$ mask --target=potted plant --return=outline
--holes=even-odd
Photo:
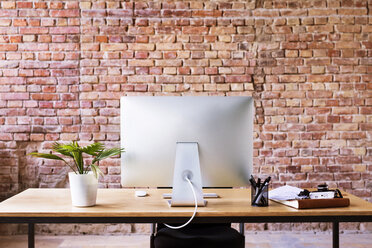
[[[74,141],[73,142],[66,144],[55,142],[52,147],[53,151],[72,159],[73,163],[72,163],[57,155],[51,153],[40,153],[34,152],[29,154],[31,156],[62,161],[71,168],[73,172],[69,172],[70,190],[71,191],[72,205],[79,207],[84,207],[96,205],[96,199],[98,183],[98,178],[100,174],[103,175],[102,171],[98,167],[97,163],[102,160],[112,156],[118,155],[124,151],[124,149],[116,148],[105,149],[103,144],[98,142],[84,147],[79,146],[78,142]],[[83,153],[92,156],[92,160],[84,166],[84,162]]]

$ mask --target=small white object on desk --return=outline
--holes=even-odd
[[[147,194],[147,192],[145,191],[135,191],[135,196],[138,197],[145,197]]]

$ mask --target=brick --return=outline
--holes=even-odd
[[[338,156],[340,157],[335,158],[335,162],[341,164],[358,164],[362,162],[360,158],[361,157],[351,156],[344,157]]]
[[[72,9],[68,10],[51,10],[50,13],[49,13],[51,17],[59,17],[57,18],[64,17],[77,17],[81,14],[80,13],[78,9]]]
[[[313,33],[330,33],[334,31],[334,27],[331,25],[315,25],[313,26],[308,26],[306,27],[308,32]]]
[[[13,92],[11,93],[0,93],[0,100],[25,100],[29,99],[29,93],[19,93]]]
[[[298,57],[299,55],[299,54],[298,50],[286,50],[285,53],[285,57]]]
[[[183,80],[182,76],[160,76],[156,78],[156,82],[159,83],[182,83],[183,81]]]
[[[305,96],[305,92],[297,91],[286,91],[281,93],[282,98],[304,98]]]
[[[182,50],[182,44],[180,43],[160,43],[156,44],[156,50],[168,51],[177,50]]]
[[[128,49],[131,50],[142,50],[153,51],[155,49],[155,45],[153,44],[128,44]]]
[[[129,60],[128,63],[129,66],[143,66],[141,67],[148,66],[154,66],[154,61],[152,60],[145,60],[141,59],[143,60]]]
[[[99,44],[89,43],[84,43],[82,44],[81,45],[81,50],[84,51],[99,51],[100,47],[100,45]]]
[[[366,15],[367,13],[367,9],[355,8],[357,9],[338,9],[338,14],[341,15],[353,15],[351,16]]]
[[[293,83],[305,82],[306,79],[305,76],[299,75],[284,75],[279,77],[279,82],[295,82]]]
[[[331,82],[332,80],[332,75],[310,75],[307,77],[307,81],[312,82]]]
[[[372,123],[361,123],[360,125],[360,129],[363,131],[371,131],[372,129]]]
[[[191,13],[192,13],[191,11],[181,10],[174,10],[166,9],[161,11],[162,15],[162,16],[167,17],[191,17]]]
[[[184,78],[184,82],[187,83],[209,83],[210,81],[210,77],[208,76],[185,76]]]
[[[325,71],[325,67],[323,66],[312,66],[311,69],[311,73],[314,74],[323,74]]]
[[[80,28],[78,27],[52,27],[49,29],[49,33],[52,34],[78,34],[80,32]]]
[[[261,10],[254,10],[252,11],[252,15],[256,17],[275,17],[279,16],[279,12],[276,10],[265,10],[259,9]]]
[[[192,34],[203,35],[208,33],[208,27],[183,27],[182,29],[182,33],[187,34]]]
[[[47,10],[39,9],[20,9],[18,12],[18,16],[21,17],[46,17],[48,16],[48,12]]]
[[[328,9],[311,9],[308,11],[308,15],[311,16],[324,16],[335,15],[337,14],[337,10],[335,9],[330,8]]]
[[[11,20],[3,19],[1,20],[0,21],[0,26],[4,26],[2,27],[6,26],[10,26],[11,22]]]
[[[15,44],[0,44],[0,51],[17,51],[18,46]]]
[[[219,42],[221,43],[213,43],[212,46],[212,50],[220,50],[225,51],[238,50],[237,48],[237,44],[231,43],[225,43]]]
[[[356,49],[360,48],[360,42],[337,42],[335,46],[336,49],[345,49],[345,48],[347,49],[352,48]]]
[[[214,35],[220,35],[231,34],[235,34],[236,32],[236,28],[234,27],[211,27],[209,33],[209,34]]]
[[[292,33],[292,31],[291,27],[287,26],[275,26],[272,28],[272,32],[275,34],[288,34]]]
[[[81,9],[90,9],[92,5],[92,3],[90,2],[80,2],[79,4]]]
[[[357,114],[358,112],[358,108],[354,107],[335,107],[332,109],[332,113],[335,115],[344,115]]]
[[[221,17],[222,15],[222,11],[216,10],[194,10],[196,11],[192,11],[192,17]]]
[[[112,43],[110,44],[101,44],[101,51],[118,51],[125,50],[127,49],[127,45],[126,44],[118,43]]]
[[[65,69],[78,68],[78,61],[64,61],[62,62],[54,62],[50,63],[50,68]]]
[[[49,32],[48,29],[49,28],[39,27],[23,27],[25,28],[20,28],[20,34],[47,34]]]
[[[340,123],[338,124],[334,124],[334,128],[332,128],[336,131],[357,131],[358,129],[358,124],[356,123]]]
[[[242,83],[251,82],[251,76],[247,75],[243,75],[245,76],[226,76],[226,79],[225,79],[227,83]]]
[[[29,43],[18,44],[18,50],[21,51],[47,51],[49,47],[49,45],[47,44],[30,43]]]
[[[63,2],[60,2],[54,1],[50,3],[50,9],[62,9],[63,7]]]
[[[153,83],[155,82],[155,78],[154,76],[142,75],[138,75],[134,76],[128,76],[128,83]]]
[[[97,17],[95,18],[101,17],[105,17],[107,15],[106,10],[99,10],[95,9],[93,10],[89,10],[83,9],[81,12],[81,16],[84,17]]]
[[[48,8],[47,3],[43,2],[34,2],[34,7],[38,9],[47,9]]]
[[[309,173],[308,176],[309,180],[312,181],[333,181],[334,179],[333,174],[331,173]]]
[[[16,7],[16,2],[14,1],[5,1],[1,2],[1,7],[4,9],[15,9]]]
[[[199,67],[204,67],[208,66],[208,60],[206,59],[200,59],[198,60],[184,60],[183,64],[184,66]],[[172,61],[171,59],[170,62]]]
[[[128,31],[129,34],[136,35],[149,35],[154,33],[154,29],[151,27],[130,27]]]

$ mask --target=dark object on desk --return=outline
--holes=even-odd
[[[329,189],[328,190],[328,186],[325,182],[324,184],[321,184],[317,186],[317,190],[320,191],[328,191]]]
[[[350,201],[349,198],[334,198],[330,199],[308,199],[288,200],[271,200],[297,209],[306,209],[323,208],[342,207],[346,207],[350,205]]]
[[[261,180],[262,179],[258,178],[257,183],[252,175],[250,179],[251,185],[251,205],[254,206],[263,207],[268,206],[268,198],[269,200],[268,193],[268,188],[271,177],[266,178],[262,184],[261,185]]]
[[[251,205],[254,206],[263,207],[268,206],[268,187],[263,187],[263,188],[260,192],[260,189],[255,187],[251,186]]]
[[[156,248],[212,248],[218,247],[225,248],[244,248],[245,242],[245,237],[236,230],[231,228],[230,224],[191,224],[181,229],[177,230],[171,229],[163,226],[159,224],[158,230],[153,240],[153,247]]]
[[[306,189],[302,191],[298,194],[300,200],[301,199],[328,199],[339,198],[343,198],[343,196],[340,190],[339,189],[331,190],[328,189],[328,185],[326,184],[322,184],[317,186],[317,191],[310,191]]]

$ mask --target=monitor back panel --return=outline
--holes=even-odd
[[[122,155],[121,168],[121,182],[123,187],[172,187],[172,182],[177,142],[198,142],[202,177],[204,187],[222,187],[243,186],[247,184],[252,171],[253,141],[253,99],[249,97],[189,96],[180,97],[168,96],[157,97],[139,96],[121,97],[121,146],[127,151]]]

